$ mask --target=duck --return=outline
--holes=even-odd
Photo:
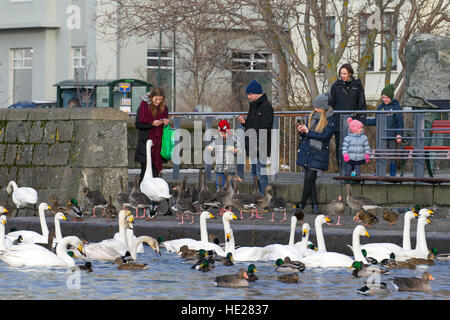
[[[252,211],[256,210],[256,206],[251,196],[247,194],[238,192],[238,187],[239,181],[238,177],[235,177],[235,180],[233,184],[233,189],[234,187],[232,198],[232,205],[238,209],[239,209],[240,213],[240,219],[242,220],[244,219],[243,215],[243,211]]]
[[[383,210],[382,217],[385,221],[389,222],[389,225],[392,225],[399,220],[400,215],[399,214],[395,209],[390,209],[386,208]]]
[[[292,215],[296,217],[298,221],[303,222],[305,215],[305,214],[302,208],[301,207],[300,202],[295,202],[293,207],[292,214]]]
[[[214,265],[210,263],[211,262],[207,259],[202,259],[200,263],[198,265],[191,267],[194,268],[196,270],[203,272],[207,272],[212,270],[214,267]]]
[[[126,231],[127,228],[130,228],[133,221],[133,216],[130,211],[126,210],[120,210],[118,217],[120,239],[106,239],[100,242],[94,243],[90,243],[85,246],[86,256],[88,259],[110,261],[114,261],[117,257],[124,256],[129,249],[127,240]]]
[[[443,253],[439,254],[437,249],[434,247],[433,246],[430,250],[434,255],[436,260],[445,261],[450,260],[450,253]]]
[[[146,143],[146,169],[144,177],[140,185],[140,189],[149,199],[158,203],[171,197],[169,190],[169,186],[167,182],[163,179],[158,177],[153,177],[152,171],[151,148],[153,145],[152,139],[148,139]]]
[[[279,258],[275,261],[274,267],[276,272],[303,272],[305,269],[304,263],[303,265],[297,265],[289,263],[285,263],[283,259]]]
[[[209,250],[216,250],[217,254],[224,257],[226,254],[224,250],[218,245],[214,243],[209,242],[208,239],[207,226],[206,221],[209,219],[217,219],[214,215],[208,211],[203,211],[200,216],[200,240],[197,240],[189,238],[183,238],[171,240],[164,241],[161,245],[165,247],[168,252],[178,252],[182,245],[186,245],[190,249],[198,250],[202,249]]]
[[[361,210],[357,213],[353,219],[354,220],[359,218],[359,219],[365,223],[364,227],[369,226],[367,227],[371,227],[378,222],[378,218],[373,214],[368,211],[363,210],[365,209],[359,209]]]
[[[107,203],[106,199],[100,191],[96,190],[91,191],[89,187],[84,187],[83,190],[84,199],[85,199],[88,205],[92,207],[92,217],[96,217],[95,214],[95,209],[99,207],[103,209],[102,216],[104,215],[104,211],[106,207]]]
[[[258,280],[258,278],[255,274],[257,271],[255,264],[250,264],[247,269],[247,273],[248,277],[247,279],[249,282],[253,282],[257,280]]]
[[[396,244],[390,243],[371,243],[360,246],[362,247],[360,248],[366,250],[368,256],[372,257],[379,261],[386,259],[390,259],[391,253],[395,253],[404,250],[411,250],[410,233],[410,226],[411,222],[414,218],[414,213],[411,211],[407,211],[404,215],[404,221],[403,234],[402,247]],[[353,249],[349,246],[352,250]]]
[[[299,277],[298,273],[294,272],[296,273],[292,273],[282,274],[278,276],[277,277],[277,281],[284,283],[298,283]]]
[[[248,287],[249,285],[247,278],[248,280],[248,275],[245,269],[241,268],[240,267],[237,274],[222,275],[220,276],[215,277],[214,281],[214,285],[218,287]]]
[[[92,263],[88,261],[83,265],[77,265],[77,267],[81,270],[86,271],[86,273],[88,273],[93,272],[92,265]],[[72,257],[76,257],[73,251],[68,251],[68,255]]]
[[[360,294],[368,296],[368,295],[383,294],[387,294],[389,293],[389,289],[387,288],[387,284],[384,282],[381,282],[377,283],[367,283],[362,287],[358,289],[357,288],[357,293]]]
[[[392,285],[399,291],[431,291],[431,286],[429,282],[435,280],[429,271],[425,271],[420,278],[412,277],[395,277],[392,281]]]
[[[193,249],[188,249],[190,248],[186,245],[182,245],[178,251],[177,253],[182,257],[180,258],[186,259],[195,257],[197,255],[198,251]]]
[[[340,223],[341,215],[345,213],[346,207],[344,203],[343,199],[341,195],[339,195],[337,199],[334,199],[329,202],[325,207],[327,214],[332,215],[337,215],[338,219],[335,225],[336,226],[343,225]],[[327,224],[331,225],[328,223],[327,223]]]
[[[303,258],[299,260],[304,263],[306,267],[343,267],[347,268],[354,263],[352,261],[360,261],[364,264],[368,264],[367,260],[364,257],[361,252],[360,243],[360,236],[366,236],[370,238],[370,235],[365,228],[361,225],[357,225],[354,229],[352,236],[352,243],[354,255],[354,259],[346,255],[340,253],[323,251],[318,250],[318,251]]]
[[[285,222],[287,220],[286,215],[287,207],[285,199],[281,196],[277,196],[276,189],[275,185],[274,187],[273,185],[274,195],[275,196],[271,196],[268,206],[272,213],[272,219],[268,221],[274,222],[274,214],[277,213],[282,213],[284,214],[283,219],[279,221],[281,222]]]
[[[424,216],[420,216],[417,223],[416,242],[416,248],[413,250],[400,250],[395,253],[396,257],[395,259],[401,261],[405,261],[411,258],[418,258],[427,259],[429,251],[427,245],[425,231],[425,226],[432,222],[428,218]]]
[[[287,264],[292,264],[299,267],[304,268],[305,268],[305,266],[302,262],[298,261],[292,261],[289,256],[286,256],[284,259],[284,263]]]
[[[391,253],[389,258],[381,260],[380,264],[384,267],[390,269],[400,269],[404,268],[409,269],[416,269],[416,265],[414,264],[412,264],[406,261],[399,261],[395,260],[395,254],[393,253]]]
[[[433,252],[430,250],[426,259],[422,258],[411,258],[406,260],[408,263],[418,265],[418,264],[423,265],[435,265],[434,259],[436,258]]]
[[[110,219],[115,219],[117,216],[118,212],[116,208],[113,204],[112,197],[113,196],[109,195],[109,201],[107,202],[107,206],[105,207],[104,214],[105,215],[107,216],[107,221]]]
[[[360,196],[352,197],[352,193],[351,186],[350,184],[346,184],[346,188],[347,194],[346,199],[347,205],[351,208],[353,212],[357,212],[361,210],[362,209],[366,211],[378,208],[380,208],[377,204],[370,199],[366,197]]]
[[[370,265],[364,265],[359,261],[354,261],[352,265],[348,268],[354,268],[351,274],[355,277],[368,277],[373,275],[374,274],[389,274],[389,270],[385,269],[382,269],[378,267]]]
[[[131,205],[131,204],[128,193],[124,191],[123,180],[123,179],[122,175],[119,175],[119,180],[120,190],[117,194],[116,196],[116,200],[119,204],[122,209],[126,209],[130,207]]]
[[[198,177],[198,181],[197,185],[192,192],[191,197],[192,202],[195,203],[198,201],[198,195],[201,189],[202,185],[203,169],[200,169],[199,172]]]
[[[77,200],[74,198],[73,198],[69,200],[67,205],[66,207],[68,210],[68,214],[73,217],[72,220],[73,221],[83,221],[84,208],[79,205]]]
[[[51,210],[51,207],[46,203],[43,202],[39,204],[38,209],[41,228],[41,234],[37,233],[38,232],[28,230],[24,230],[14,231],[7,234],[7,238],[8,238],[12,241],[16,239],[20,234],[23,238],[23,243],[47,243],[48,241],[49,230],[46,222],[45,215],[45,210]]]
[[[152,201],[147,195],[140,191],[139,186],[139,175],[134,176],[134,185],[132,190],[129,196],[130,206],[134,208],[135,208],[136,212],[135,218],[144,218],[145,216],[145,212],[148,208],[152,206]],[[138,210],[142,208],[144,212],[142,216],[138,216]]]
[[[119,270],[138,270],[147,269],[149,268],[148,264],[143,264],[137,263],[133,261],[128,261],[121,257],[117,257],[119,258],[116,258],[114,263],[118,265],[117,268]]]
[[[12,245],[17,245],[21,243],[22,243],[23,238],[20,234],[17,239],[15,239],[12,243]]]
[[[35,207],[38,201],[38,196],[37,192],[34,188],[28,187],[18,187],[15,181],[9,181],[7,188],[7,193],[12,196],[13,202],[17,208],[16,215],[18,217],[19,209],[27,207],[31,205]]]
[[[234,265],[232,253],[230,252],[228,252],[224,260],[223,261],[223,265],[228,266],[232,266]]]

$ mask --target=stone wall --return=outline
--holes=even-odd
[[[25,186],[32,187],[38,191],[39,202],[48,202],[52,196],[56,196],[60,204],[75,196],[85,206],[81,191],[86,185],[92,190],[100,190],[105,196],[107,200],[110,194],[114,199],[120,188],[118,176],[128,177],[127,139],[127,133],[126,123],[128,115],[120,111],[110,108],[79,108],[75,109],[38,109],[0,110],[0,203],[12,205],[12,200],[7,193],[6,188],[10,180],[15,181],[19,187]],[[20,215],[30,215],[35,213],[31,210],[23,210]]]

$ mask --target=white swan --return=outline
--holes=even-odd
[[[433,215],[434,213],[434,212],[426,208],[422,208],[424,209],[420,209],[418,215],[419,217],[424,216],[422,217],[427,217],[427,218]]]
[[[130,249],[132,248],[134,244],[137,239],[137,238],[134,234],[134,228],[127,228],[126,231],[127,242]],[[142,243],[140,243],[137,248],[137,253],[145,253],[144,248]],[[120,235],[118,231],[116,234],[115,232],[113,239],[120,240]]]
[[[315,230],[317,242],[317,248],[318,248],[317,252],[324,252],[328,251],[326,249],[325,242],[322,229],[322,225],[327,222],[331,222],[331,220],[327,217],[325,215],[321,214],[316,217],[315,222]]]
[[[90,243],[85,246],[86,258],[90,259],[110,261],[114,261],[116,257],[124,256],[129,249],[126,234],[126,229],[131,227],[131,225],[133,222],[133,216],[130,211],[126,210],[121,210],[119,213],[119,239],[106,239],[100,242],[96,243]]]
[[[391,243],[374,243],[366,244],[361,246],[361,250],[365,249],[368,257],[372,257],[378,261],[382,261],[384,259],[389,259],[391,253],[398,254],[396,253],[405,250],[411,250],[410,233],[410,227],[411,221],[415,215],[412,211],[407,211],[404,216],[403,240],[402,247],[398,245]],[[355,253],[352,247],[348,245],[352,250]]]
[[[70,267],[75,266],[75,261],[67,253],[67,247],[69,244],[74,247],[83,255],[84,253],[83,242],[78,237],[72,236],[66,237],[62,239],[56,249],[56,254],[55,254],[41,246],[29,243],[23,243],[16,245],[12,245],[7,248],[5,246],[5,231],[6,217],[1,215],[0,232],[0,259],[7,264],[12,266],[49,267]]]
[[[189,249],[198,250],[202,249],[207,250],[215,250],[218,255],[222,256],[226,256],[225,251],[218,245],[208,241],[208,237],[206,219],[215,219],[214,215],[207,211],[203,211],[200,216],[200,233],[201,237],[200,241],[195,239],[187,238],[183,238],[165,241],[162,244],[168,252],[178,252],[182,245],[187,245]]]
[[[304,263],[306,267],[327,267],[332,268],[343,267],[347,268],[351,266],[355,260],[357,261],[362,261],[365,265],[367,262],[361,252],[360,245],[359,237],[364,236],[371,237],[366,230],[362,225],[359,225],[354,228],[352,239],[352,245],[359,254],[355,253],[354,259],[346,255],[334,252],[317,252],[299,260]]]
[[[146,145],[146,169],[145,174],[143,180],[140,185],[140,190],[145,194],[152,200],[158,202],[171,197],[168,184],[164,179],[160,178],[154,178],[152,172],[151,147],[153,143],[151,139],[148,139]]]
[[[425,226],[432,222],[428,218],[424,216],[420,216],[417,223],[416,242],[416,249],[412,250],[402,250],[395,253],[395,260],[401,261],[405,261],[411,258],[418,258],[427,259],[429,251],[427,245],[425,233]]]
[[[137,252],[138,246],[145,242],[146,243],[152,248],[157,256],[161,254],[159,249],[159,245],[157,240],[152,237],[148,236],[139,236],[131,247],[130,252],[130,254],[134,261],[136,261],[137,256]]]
[[[310,226],[307,222],[302,225],[302,240],[294,245],[297,249],[301,251],[303,256],[307,256],[311,254],[316,253],[316,251],[311,249],[306,246],[312,242],[308,241],[310,232]]]
[[[47,243],[48,241],[49,230],[46,222],[45,215],[45,210],[49,210],[52,208],[46,203],[41,203],[38,208],[40,222],[41,226],[42,234],[40,234],[34,231],[26,230],[22,230],[11,232],[6,235],[9,240],[15,240],[20,234],[22,237],[22,243]]]
[[[53,247],[57,245],[62,239],[62,234],[61,230],[60,221],[61,220],[67,221],[67,219],[63,213],[61,212],[57,212],[54,217],[55,238],[53,241]]]
[[[14,181],[10,181],[7,187],[7,190],[8,194],[12,194],[12,199],[17,208],[17,213],[20,208],[24,208],[30,205],[34,205],[37,203],[38,199],[38,195],[36,190],[30,187],[20,187],[20,189]]]

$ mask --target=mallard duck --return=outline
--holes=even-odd
[[[100,191],[96,190],[92,191],[88,187],[84,187],[83,190],[84,197],[86,201],[92,208],[92,217],[96,217],[95,214],[95,209],[99,207],[103,209],[102,215],[103,214],[107,204],[107,202],[103,195]]]
[[[406,261],[399,261],[395,260],[395,254],[393,253],[391,253],[389,259],[384,259],[380,261],[381,266],[391,269],[399,269],[403,268],[410,269],[416,269],[416,265],[414,264],[412,264]]]
[[[291,264],[303,269],[305,268],[305,264],[299,261],[292,261],[289,256],[286,256],[284,259],[284,264]]]
[[[304,263],[303,266],[298,266],[293,264],[287,263],[285,263],[283,259],[279,258],[280,259],[277,259],[274,265],[276,267],[275,270],[275,271],[280,272],[302,272],[305,270]]]
[[[197,270],[202,272],[206,272],[211,271],[214,267],[214,265],[210,263],[211,262],[207,259],[202,259],[199,264],[192,267],[193,268]]]
[[[389,293],[389,289],[387,287],[386,283],[382,282],[378,282],[380,283],[367,283],[362,287],[356,290],[358,294],[366,295],[383,294],[387,294]]]
[[[255,274],[255,272],[257,272],[256,266],[254,264],[250,264],[247,269],[248,280],[249,282],[253,282],[257,280],[258,280],[258,278]]]
[[[293,205],[292,215],[296,217],[298,221],[300,221],[301,224],[303,224],[303,219],[304,221],[305,214],[302,208],[301,207],[300,202],[295,202],[294,207]]]
[[[194,266],[191,268],[194,268],[198,265],[202,263],[200,262],[208,256],[208,254],[205,249],[200,249],[192,256],[186,257],[184,261],[184,263],[191,264]]]
[[[284,214],[283,219],[279,221],[282,222],[286,221],[286,212],[287,208],[285,199],[281,196],[277,196],[276,188],[277,187],[273,186],[274,194],[275,195],[270,198],[269,205],[269,209],[271,210],[272,214],[272,219],[268,221],[274,222],[274,214],[277,213],[282,213]]]
[[[371,257],[368,257],[367,254],[367,250],[365,249],[361,249],[361,251],[363,255],[367,261],[367,262],[371,264],[376,264],[374,265],[378,264],[378,262],[375,258]]]
[[[72,198],[73,199],[69,200],[66,206],[68,210],[68,215],[73,217],[72,220],[73,221],[83,221],[83,217],[84,209],[83,207],[79,206],[78,202],[76,199]]]
[[[436,258],[433,252],[432,253],[431,249],[426,259],[420,258],[413,258],[405,260],[408,262],[408,263],[418,265],[416,264],[430,265],[434,265],[434,259]]]
[[[298,273],[286,273],[288,274],[283,274],[278,276],[277,279],[279,281],[285,283],[298,283],[299,277]]]
[[[12,196],[13,202],[17,208],[16,215],[18,217],[19,209],[27,207],[31,205],[35,208],[38,200],[38,195],[36,190],[30,187],[18,187],[15,181],[9,181],[7,188],[7,193]]]
[[[370,210],[378,208],[380,208],[377,204],[370,199],[362,196],[358,196],[352,197],[351,185],[350,184],[346,184],[346,188],[347,194],[346,200],[347,204],[352,210],[354,212],[360,211],[361,209],[366,210]]]
[[[354,221],[357,217],[358,218],[364,222],[366,222],[365,223],[364,227],[368,226],[369,227],[378,222],[378,218],[373,214],[363,209],[361,209],[355,216],[353,219]]]
[[[118,265],[117,269],[120,270],[135,270],[146,269],[150,267],[146,264],[143,264],[137,263],[133,261],[125,262],[125,260],[121,259],[116,259]]]
[[[364,265],[360,262],[358,261],[354,261],[350,268],[354,268],[351,274],[355,277],[368,277],[374,274],[389,274],[389,270],[380,268],[372,265]]]
[[[409,277],[395,277],[392,282],[393,286],[399,291],[431,291],[431,286],[429,283],[430,280],[435,280],[431,274],[431,273],[426,271],[422,274],[421,278]]]
[[[338,226],[338,225],[342,225],[340,222],[341,215],[345,213],[346,207],[343,200],[342,196],[338,196],[338,198],[332,200],[326,205],[325,209],[328,215],[336,215],[338,216],[338,220],[335,225]],[[328,225],[333,225],[331,224],[327,222]]]
[[[185,259],[189,258],[194,257],[196,256],[198,252],[197,250],[189,249],[187,245],[182,245],[184,246],[181,246],[178,252],[178,253],[181,257],[181,258]]]
[[[397,222],[400,216],[399,214],[395,209],[391,209],[385,208],[383,211],[382,217],[385,221],[390,222],[389,225],[393,225],[396,221]]]
[[[434,247],[433,246],[430,250],[430,252],[434,254],[436,260],[444,261],[449,260],[450,260],[450,253],[445,253],[439,254],[437,249]]]
[[[135,218],[144,218],[146,209],[152,206],[152,202],[148,196],[140,191],[139,186],[139,177],[137,174],[134,179],[134,185],[132,190],[129,196],[129,200],[132,207],[135,208],[136,212]],[[144,212],[142,216],[138,216],[138,210],[142,208]]]
[[[215,277],[214,282],[215,286],[222,287],[248,287],[249,285],[247,278],[248,280],[248,275],[245,269],[241,268],[238,272],[237,274],[225,275]]]
[[[233,261],[233,257],[231,252],[228,252],[223,262],[224,265],[227,266],[232,266],[234,265]]]
[[[126,209],[130,207],[131,205],[131,203],[129,199],[129,195],[128,193],[124,191],[123,180],[123,179],[122,175],[119,175],[119,178],[120,190],[117,194],[116,197],[116,201],[118,202],[122,209]]]
[[[22,243],[23,239],[23,238],[20,234],[12,243],[12,245],[17,245],[21,243]]]

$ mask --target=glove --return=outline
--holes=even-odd
[[[370,155],[369,154],[365,154],[365,159],[366,163],[369,163],[370,161]]]
[[[345,162],[349,162],[350,159],[348,154],[346,152],[344,155],[343,153],[343,158]]]

